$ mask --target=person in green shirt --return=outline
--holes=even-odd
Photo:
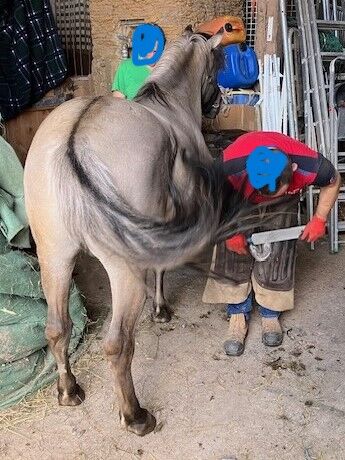
[[[112,85],[112,89],[114,97],[120,97],[125,98],[131,100],[135,97],[139,90],[143,85],[151,73],[151,66],[146,65],[140,66],[134,65],[131,58],[127,58],[129,59],[122,60],[115,74]]]
[[[113,79],[112,88],[113,95],[116,97],[125,98],[132,101],[142,86],[150,75],[154,65],[135,65],[130,57],[121,61]],[[150,59],[155,54],[155,50],[147,54],[146,58]]]

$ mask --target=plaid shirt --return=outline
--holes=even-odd
[[[49,0],[0,0],[0,111],[2,118],[6,120],[13,117],[26,107],[36,102],[47,92],[61,83],[67,77],[67,67],[65,57],[57,31]]]

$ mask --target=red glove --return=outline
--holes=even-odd
[[[234,236],[227,240],[226,241],[226,245],[227,249],[240,255],[244,255],[248,254],[247,247],[247,241],[245,235],[241,234],[239,234]]]
[[[314,215],[310,221],[306,226],[301,237],[301,239],[306,241],[310,243],[314,242],[325,235],[326,229],[326,220],[316,215]]]

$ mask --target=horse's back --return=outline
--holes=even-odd
[[[110,95],[101,98],[89,107],[79,122],[75,140],[76,155],[82,155],[84,151],[101,162],[110,173],[117,188],[129,204],[142,213],[150,215],[155,212],[157,202],[161,197],[162,190],[160,174],[166,161],[166,151],[171,148],[169,134],[161,122],[149,111],[141,105],[135,102],[117,98]]]
[[[99,102],[93,105],[84,116],[80,124],[79,131],[80,136],[88,140],[88,145],[108,163],[112,164],[114,159],[117,160],[116,164],[119,168],[118,160],[124,159],[140,161],[141,158],[155,157],[159,157],[161,148],[166,140],[167,132],[162,124],[155,115],[154,115],[143,106],[135,102],[122,99],[118,99],[111,96],[107,96],[102,98]]]
[[[139,104],[108,96],[99,98],[77,98],[64,103],[53,111],[42,123],[34,138],[28,154],[24,175],[26,205],[31,226],[35,226],[34,221],[45,222],[49,228],[62,224],[58,211],[59,203],[65,198],[59,195],[56,179],[58,175],[57,167],[63,163],[65,168],[72,169],[67,153],[71,135],[74,137],[72,154],[77,156],[90,155],[105,166],[110,173],[119,191],[132,206],[144,213],[155,214],[156,204],[160,198],[161,188],[159,182],[160,161],[163,161],[163,149],[167,149],[169,140],[166,130],[152,114]],[[65,181],[73,180],[72,175],[67,175]]]

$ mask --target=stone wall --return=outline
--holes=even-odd
[[[93,49],[92,78],[96,94],[104,94],[110,91],[112,78],[121,57],[120,49],[121,44],[117,37],[120,30],[120,20],[142,19],[148,22],[155,22],[162,27],[168,40],[175,38],[179,35],[186,25],[190,24],[194,25],[224,14],[237,15],[241,16],[243,0],[134,0],[90,0],[90,10],[92,31]]]

